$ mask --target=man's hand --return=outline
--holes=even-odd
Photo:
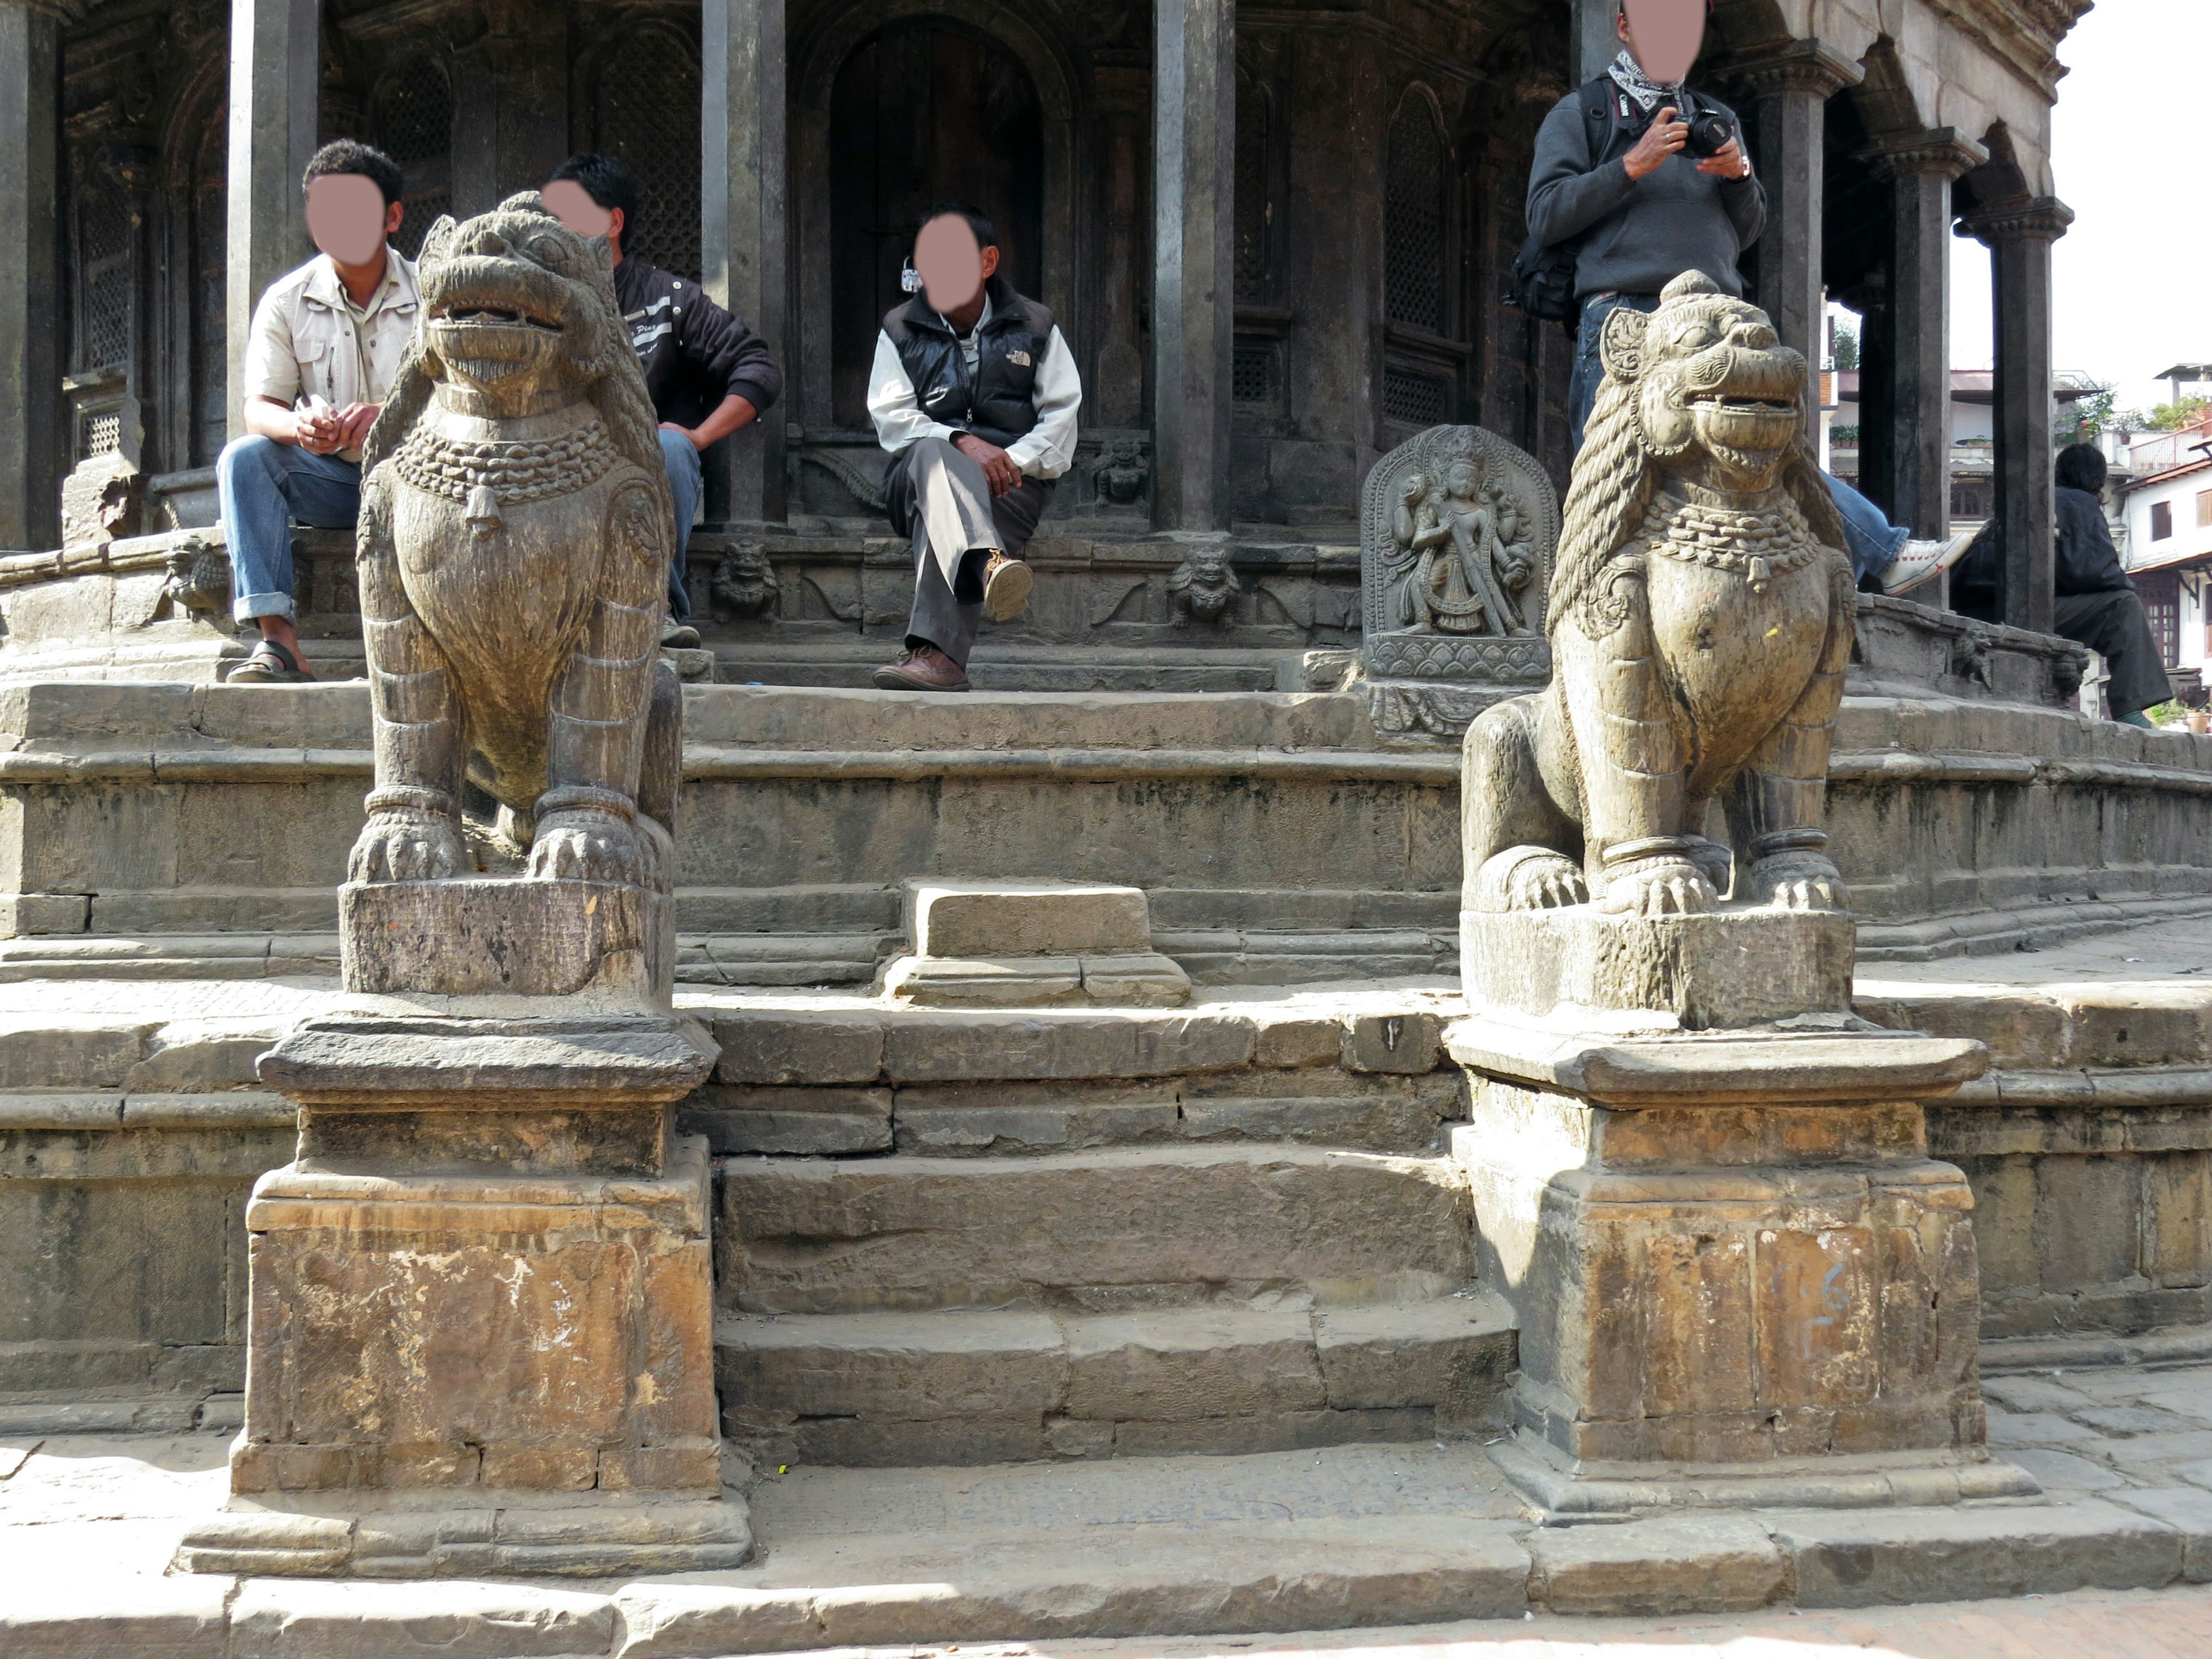
[[[661,422],[659,428],[661,431],[679,434],[690,442],[696,450],[703,450],[712,440],[702,440],[700,432],[672,422]]]
[[[344,447],[343,414],[326,404],[318,403],[294,411],[294,441],[298,447],[313,454],[328,455]]]
[[[1752,170],[1750,163],[1742,149],[1740,138],[1733,138],[1712,156],[1700,161],[1698,165],[1698,172],[1731,180],[1740,180],[1749,176]]]
[[[357,402],[337,412],[340,438],[335,448],[341,450],[357,449],[362,446],[380,410],[380,404]]]
[[[1022,472],[1006,451],[969,434],[957,434],[953,441],[954,446],[959,452],[977,462],[983,471],[994,498],[1000,497],[1020,486]]]
[[[1654,172],[1686,147],[1689,131],[1688,124],[1679,119],[1679,109],[1670,106],[1658,109],[1651,123],[1632,149],[1623,159],[1623,164],[1632,179],[1640,179]]]

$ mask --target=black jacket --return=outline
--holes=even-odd
[[[968,386],[965,360],[957,337],[922,294],[888,313],[882,326],[898,353],[922,411],[943,424],[963,429],[1003,449],[1035,428],[1034,383],[1055,325],[1048,308],[1022,295],[1001,276],[994,274],[985,284],[993,314],[981,330],[975,386]],[[956,406],[965,392],[968,410],[957,419],[945,400],[950,396]]]
[[[773,406],[782,388],[782,372],[764,340],[744,321],[710,300],[698,286],[633,257],[625,257],[613,271],[615,289],[659,419],[692,429],[732,394],[745,398],[761,415]]]
[[[2055,490],[2057,537],[2054,552],[2054,595],[2072,597],[2132,589],[2132,584],[2118,556],[2099,497],[2087,492],[2061,486]],[[1953,569],[1950,589],[1953,607],[1962,613],[1984,620],[1996,620],[1996,596],[2001,553],[1998,523],[1993,517],[1982,529],[1970,550]]]
[[[2060,486],[2055,489],[2057,532],[2054,568],[2055,594],[2063,597],[2133,589],[2111,536],[2108,523],[2098,496],[2083,490]]]

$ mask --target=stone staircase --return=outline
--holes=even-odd
[[[1515,1336],[1504,1303],[1475,1283],[1472,1215],[1463,1177],[1443,1150],[1442,1127],[1464,1112],[1461,1082],[1436,1052],[1437,1020],[1415,994],[1321,1015],[1291,999],[1179,1010],[954,1012],[821,997],[808,1009],[733,1008],[714,1020],[726,1054],[716,1082],[685,1114],[722,1153],[717,1231],[718,1370],[729,1437],[763,1468],[803,1464],[888,1467],[1272,1451],[1359,1442],[1432,1442],[1500,1423]]]

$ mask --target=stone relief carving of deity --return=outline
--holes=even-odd
[[[1362,562],[1367,673],[1373,681],[1462,682],[1517,688],[1542,684],[1551,671],[1545,623],[1547,586],[1560,519],[1556,494],[1532,457],[1479,427],[1432,428],[1391,452],[1370,471],[1363,495]],[[1456,697],[1449,726],[1456,730],[1468,718]]]

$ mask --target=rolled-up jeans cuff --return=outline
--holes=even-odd
[[[234,599],[234,621],[243,623],[265,617],[274,617],[292,619],[296,612],[293,595],[279,592],[243,594]]]

